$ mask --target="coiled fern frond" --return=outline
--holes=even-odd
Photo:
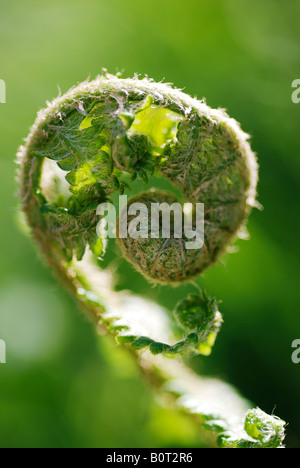
[[[130,193],[136,181],[143,180],[146,184],[162,177],[170,185],[170,191],[150,190],[135,196],[129,203],[140,201],[147,205],[153,202],[205,203],[205,241],[202,249],[188,250],[183,248],[182,239],[142,238],[124,238],[117,232],[117,241],[126,259],[151,282],[176,284],[193,279],[216,261],[242,229],[255,202],[257,177],[257,163],[246,136],[237,123],[221,110],[214,110],[167,84],[155,82],[145,78],[124,79],[105,73],[93,81],[83,83],[56,99],[40,112],[24,146],[20,148],[19,155],[22,206],[34,238],[49,265],[98,326],[113,335],[119,343],[131,349],[144,374],[162,390],[172,396],[174,404],[186,412],[197,417],[202,429],[212,433],[212,444],[218,443],[219,447],[280,447],[284,437],[284,422],[257,409],[249,410],[249,404],[229,386],[218,380],[203,378],[197,375],[179,359],[190,354],[209,355],[222,323],[217,301],[202,291],[183,299],[177,306],[172,319],[162,307],[146,299],[124,292],[114,292],[113,271],[109,268],[102,269],[100,259],[105,258],[106,240],[99,235],[97,209],[100,204],[110,201],[116,194]]]

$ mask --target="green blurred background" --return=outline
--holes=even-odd
[[[193,366],[203,373],[220,376],[238,387],[242,393],[268,412],[273,412],[289,422],[287,442],[289,447],[300,447],[300,366],[291,362],[291,342],[300,336],[299,238],[300,106],[291,102],[291,82],[300,76],[300,2],[275,0],[143,0],[53,0],[49,2],[34,0],[0,0],[0,76],[7,84],[7,104],[0,104],[0,207],[1,217],[0,240],[0,337],[7,342],[7,365],[0,365],[0,447],[190,447],[198,445],[197,432],[189,420],[160,405],[125,353],[104,337],[98,338],[93,328],[42,263],[32,243],[19,229],[17,221],[17,185],[15,181],[15,154],[40,108],[58,94],[58,84],[63,92],[89,76],[94,78],[104,66],[111,72],[125,70],[124,75],[147,74],[157,80],[164,78],[200,98],[206,97],[209,106],[226,108],[252,136],[252,144],[259,157],[260,167],[259,200],[265,211],[254,210],[249,225],[251,240],[238,242],[239,253],[228,256],[198,282],[223,301],[224,326],[211,357],[193,359]],[[151,295],[170,308],[176,299],[182,297],[180,288],[171,294],[158,287]],[[134,278],[137,290],[143,294],[149,292],[149,285],[122,262],[120,276],[126,271],[127,282]]]

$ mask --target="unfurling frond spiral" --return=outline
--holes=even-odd
[[[281,446],[284,422],[257,410],[248,414],[243,425],[248,406],[230,387],[216,380],[201,378],[171,357],[210,353],[222,322],[217,301],[201,291],[181,301],[171,317],[164,309],[146,299],[113,290],[113,275],[109,268],[104,270],[98,259],[105,257],[106,239],[98,235],[97,206],[111,200],[116,193],[132,195],[132,189],[139,180],[147,184],[163,179],[171,190],[149,189],[131,197],[126,210],[133,204],[142,202],[147,208],[152,204],[179,203],[184,213],[184,203],[204,204],[204,246],[200,249],[184,249],[185,238],[177,238],[172,232],[169,238],[123,238],[117,228],[117,241],[124,256],[136,269],[153,283],[180,283],[194,278],[214,263],[240,233],[255,202],[257,177],[257,164],[248,142],[248,136],[242,132],[237,122],[229,118],[225,112],[211,109],[203,102],[192,98],[169,85],[145,79],[124,79],[105,74],[90,82],[84,82],[50,104],[40,113],[19,155],[22,205],[34,238],[50,265],[98,325],[116,337],[117,341],[131,348],[145,374],[151,372],[160,387],[174,396],[174,402],[188,413],[197,415],[203,429],[217,433],[220,446],[251,446],[256,447]],[[120,221],[125,214],[120,209]]]

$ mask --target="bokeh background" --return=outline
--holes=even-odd
[[[198,445],[197,432],[189,420],[160,405],[140,376],[126,353],[118,349],[105,337],[98,338],[93,328],[41,261],[31,241],[20,229],[17,214],[18,203],[14,161],[16,152],[40,108],[58,94],[58,85],[63,92],[89,76],[93,79],[105,66],[111,73],[125,69],[124,76],[132,76],[135,72],[171,82],[200,98],[206,97],[209,106],[226,108],[252,136],[252,146],[259,156],[260,168],[259,199],[265,211],[254,210],[249,225],[251,240],[238,242],[239,253],[227,256],[198,282],[223,301],[224,326],[210,358],[194,359],[193,366],[203,373],[219,376],[235,385],[246,396],[269,413],[273,412],[289,422],[287,447],[300,447],[300,366],[291,362],[292,341],[300,336],[299,236],[300,106],[291,102],[291,82],[300,76],[300,2],[275,0],[142,0],[53,0],[49,2],[34,0],[0,0],[0,76],[7,84],[7,103],[0,105],[0,336],[7,344],[7,364],[0,367],[0,447],[192,447]],[[142,294],[149,292],[149,285],[123,263],[120,267],[120,282],[125,275],[127,287],[134,279],[136,289]],[[150,293],[169,308],[181,294],[180,288],[171,294],[161,287]]]

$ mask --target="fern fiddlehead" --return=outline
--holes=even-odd
[[[48,263],[97,324],[115,336],[117,341],[131,349],[145,375],[151,375],[161,389],[173,396],[175,404],[187,413],[197,416],[203,430],[211,431],[220,447],[280,447],[284,437],[284,422],[257,409],[249,410],[247,402],[237,395],[231,387],[217,380],[201,378],[174,357],[186,356],[190,353],[206,355],[210,353],[222,322],[217,301],[201,291],[181,301],[176,308],[172,320],[160,306],[148,300],[123,292],[113,291],[113,275],[109,269],[102,269],[98,259],[105,255],[105,239],[97,234],[98,218],[97,207],[118,193],[129,192],[136,179],[146,182],[162,176],[173,188],[171,193],[155,189],[138,194],[129,201],[127,209],[133,202],[154,203],[205,203],[205,241],[202,249],[188,250],[183,248],[182,240],[172,236],[167,240],[160,238],[124,238],[117,231],[117,241],[125,257],[139,271],[152,282],[175,284],[192,279],[214,263],[242,228],[255,201],[257,177],[257,163],[245,135],[237,123],[222,111],[213,109],[166,84],[154,82],[146,78],[123,79],[112,75],[104,74],[93,81],[82,83],[54,101],[40,113],[19,155],[22,206],[35,239]],[[173,319],[177,325],[176,334],[172,323]]]

